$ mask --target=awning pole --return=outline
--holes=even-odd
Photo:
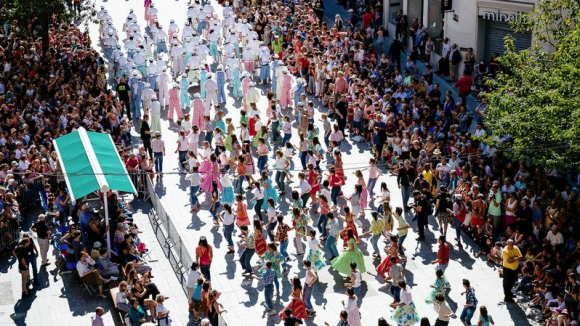
[[[108,229],[109,225],[108,203],[107,193],[104,193],[104,203],[105,209],[104,207],[105,215],[105,221],[106,229]],[[107,255],[110,260],[111,257],[111,244],[110,233],[110,229],[106,231],[107,249]]]

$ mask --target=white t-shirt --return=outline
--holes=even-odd
[[[195,172],[196,173],[191,173],[187,175],[185,179],[189,181],[192,187],[201,185],[200,184],[201,176],[199,173]]]
[[[263,188],[254,188],[252,192],[256,200],[259,200],[264,198],[265,193]]]
[[[159,321],[158,325],[163,326],[170,326],[171,324],[171,320],[168,315],[167,318],[163,318],[159,319]],[[162,305],[164,304],[158,304],[156,310],[157,308],[157,313],[165,314],[168,310],[167,308]]]
[[[232,187],[232,182],[230,178],[227,174],[224,174],[220,176],[220,181],[222,185],[224,188],[231,187]]]
[[[201,275],[198,271],[190,269],[189,274],[188,272],[188,277],[186,285],[186,287],[190,288],[194,288],[197,282],[197,281],[201,276]]]
[[[230,225],[234,223],[235,219],[235,215],[226,211],[224,211],[223,216],[223,224],[226,225]]]

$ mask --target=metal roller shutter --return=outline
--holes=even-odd
[[[488,62],[494,52],[497,52],[501,55],[504,51],[504,40],[505,36],[510,35],[514,38],[514,44],[517,51],[521,51],[530,47],[532,37],[530,33],[514,33],[508,22],[501,22],[486,20],[485,26],[484,60]]]

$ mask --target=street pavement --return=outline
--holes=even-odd
[[[278,325],[282,322],[277,316],[267,317],[263,302],[263,286],[256,281],[242,276],[239,261],[240,251],[228,256],[225,240],[221,229],[214,228],[209,211],[210,202],[202,195],[202,209],[196,213],[190,213],[188,184],[178,170],[175,125],[168,122],[166,109],[162,114],[162,130],[167,149],[164,165],[165,176],[155,185],[156,192],[193,258],[200,236],[205,235],[214,249],[214,259],[212,265],[212,286],[224,293],[219,300],[227,311],[224,316],[229,326],[264,325]],[[110,312],[112,302],[97,297],[83,298],[65,277],[53,275],[54,263],[48,268],[50,286],[36,292],[36,297],[20,300],[19,275],[14,260],[0,259],[0,291],[10,290],[12,299],[0,300],[0,325],[86,325],[97,304],[106,308],[105,325],[119,325]],[[445,273],[452,287],[447,296],[447,302],[456,315],[449,325],[460,325],[459,317],[464,303],[462,279],[468,278],[475,289],[479,304],[487,306],[497,325],[530,325],[524,310],[517,305],[506,306],[501,302],[503,297],[501,282],[497,270],[485,261],[473,256],[478,250],[471,241],[465,240],[464,250],[452,246],[450,265]],[[433,220],[424,243],[416,243],[415,222],[405,244],[408,260],[406,264],[407,276],[419,314],[434,322],[437,312],[424,302],[435,279],[435,268],[429,263],[436,258],[438,230]],[[132,205],[138,210],[136,217],[148,247],[153,249],[155,281],[161,292],[171,297],[167,304],[172,313],[174,325],[192,324],[187,312],[186,298],[169,262],[165,257],[146,216],[150,208],[148,204],[135,200]],[[393,311],[388,305],[392,300],[387,287],[374,270],[379,261],[372,261],[369,236],[361,240],[361,248],[365,254],[367,273],[363,274],[363,287],[360,296],[362,325],[374,325],[381,316],[389,320]],[[318,273],[319,279],[315,285],[312,301],[317,312],[316,318],[304,320],[306,325],[336,324],[345,296],[345,279],[332,269],[327,268]],[[349,141],[341,147],[347,180],[343,190],[346,195],[352,193],[356,181],[353,172],[367,167],[371,154],[366,144]],[[121,31],[123,22],[130,8],[134,9],[143,28],[143,1],[97,1],[96,6],[104,5],[112,16],[117,29]],[[292,259],[290,273],[281,280],[281,295],[274,298],[275,309],[280,310],[288,303],[291,290],[290,278],[297,276],[303,278],[302,257],[295,255],[295,247],[292,243],[288,249]],[[179,26],[183,26],[187,4],[184,0],[163,2],[163,6],[158,6],[160,22],[166,27],[173,18]],[[381,177],[375,189],[376,193],[381,182],[386,182],[390,190],[393,207],[401,206],[402,201],[395,177],[387,175]],[[228,95],[225,111],[237,124],[241,103]],[[334,1],[326,1],[327,21],[337,13],[346,18],[346,14]],[[280,198],[277,210],[288,213],[288,198]],[[90,26],[91,39],[96,43],[99,36],[95,25]],[[265,107],[265,86],[258,85],[263,95],[257,107]],[[316,121],[325,109],[316,102]],[[448,84],[441,82],[442,93],[451,88]],[[292,144],[297,144],[297,130],[293,130]],[[287,187],[298,186],[295,178],[287,183]],[[293,162],[296,167],[301,166],[297,157]],[[476,324],[479,311],[471,322]],[[388,39],[384,47],[386,52],[390,43]],[[27,214],[29,219],[38,213]],[[312,213],[312,217],[315,222],[318,216]],[[370,218],[367,210],[366,226]],[[220,13],[221,8],[212,2]],[[251,205],[247,211],[254,213]],[[323,171],[327,163],[322,162]],[[227,95],[232,90],[228,86]]]

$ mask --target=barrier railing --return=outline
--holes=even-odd
[[[187,249],[186,245],[182,240],[175,226],[165,210],[160,200],[157,195],[152,181],[150,175],[146,174],[145,177],[147,193],[152,204],[152,208],[148,215],[150,221],[157,238],[162,247],[162,251],[169,260],[178,279],[187,296],[186,286],[188,273],[193,260]],[[227,326],[227,322],[222,313],[219,317],[219,326]]]
[[[17,188],[18,194],[16,197],[21,211],[28,208],[36,203],[40,200],[39,195],[39,191],[44,191],[45,179],[42,177],[38,177],[34,179],[33,178],[32,182],[20,184]]]
[[[10,222],[0,223],[0,251],[13,249],[18,242],[20,238],[20,227]]]
[[[160,200],[155,192],[153,184],[148,174],[145,177],[148,195],[153,207],[149,215],[150,220],[158,240],[162,247],[164,253],[169,260],[184,290],[187,282],[187,274],[193,260],[189,253],[185,244],[182,240],[176,228],[166,212]]]

